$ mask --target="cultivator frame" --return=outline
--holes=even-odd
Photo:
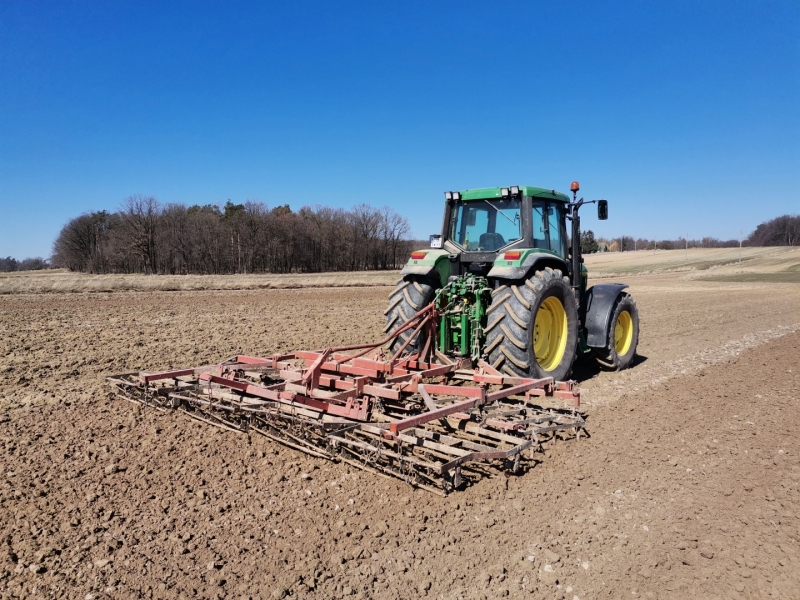
[[[470,359],[453,359],[432,349],[439,315],[431,303],[385,339],[375,343],[262,357],[238,355],[218,364],[156,372],[127,373],[106,378],[118,396],[146,406],[181,410],[194,419],[246,435],[254,432],[314,456],[340,461],[380,474],[399,478],[414,486],[445,494],[478,479],[491,464],[516,474],[522,467],[523,451],[530,450],[530,458],[543,442],[571,432],[578,439],[586,424],[579,411],[580,393],[572,382],[512,377],[499,372],[481,359],[473,370]],[[407,330],[413,334],[393,355],[386,355],[384,347]],[[411,339],[424,329],[427,342],[418,353],[405,352]]]

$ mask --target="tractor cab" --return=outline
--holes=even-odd
[[[469,273],[488,277],[492,280],[523,277],[533,263],[543,259],[550,266],[567,270],[569,253],[566,223],[569,212],[569,196],[552,190],[528,186],[486,188],[445,193],[445,209],[441,234],[431,236],[431,252],[415,252],[403,274],[420,274],[436,262],[443,285],[449,277]],[[441,264],[446,257],[448,265]]]
[[[508,247],[520,246],[519,242],[524,242],[526,233],[530,230],[530,247],[553,251],[561,257],[566,257],[566,230],[565,223],[566,213],[563,203],[536,198],[529,198],[530,205],[519,196],[474,200],[454,200],[447,209],[449,213],[449,229],[446,238],[463,251],[487,251],[496,252]]]

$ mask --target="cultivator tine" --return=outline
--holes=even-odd
[[[481,360],[474,371],[464,359],[453,359],[436,350],[431,341],[436,336],[436,307],[431,303],[381,342],[264,357],[237,355],[215,365],[142,373],[128,373],[107,378],[117,396],[150,408],[181,411],[194,420],[243,435],[258,435],[313,456],[337,461],[443,495],[475,482],[497,469],[517,473],[525,469],[524,452],[540,449],[542,444],[571,432],[578,438],[586,423],[578,411],[580,395],[573,382],[511,377],[496,370]],[[382,348],[407,331],[412,334],[388,359]],[[418,352],[406,353],[410,340],[427,328],[427,341]],[[572,403],[570,407],[556,406],[566,400]]]

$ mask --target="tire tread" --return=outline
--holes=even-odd
[[[535,272],[525,281],[511,282],[507,286],[500,286],[493,291],[493,302],[486,313],[497,315],[487,327],[485,353],[488,362],[496,369],[522,377],[537,377],[553,376],[557,379],[564,379],[568,377],[577,353],[577,304],[569,282],[558,269],[546,268]],[[533,353],[532,341],[534,317],[533,312],[545,297],[556,295],[562,300],[570,322],[565,356],[560,365],[547,373],[540,368]]]
[[[389,296],[389,304],[385,312],[386,318],[386,324],[383,331],[388,334],[403,326],[426,305],[433,301],[435,289],[432,283],[427,280],[407,276],[396,283],[396,287]],[[410,330],[401,334],[389,344],[389,350],[393,352],[400,348],[414,332]],[[419,334],[406,348],[412,352],[422,347],[423,343]]]

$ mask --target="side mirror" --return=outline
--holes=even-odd
[[[607,200],[598,200],[598,220],[608,220],[608,204]]]

